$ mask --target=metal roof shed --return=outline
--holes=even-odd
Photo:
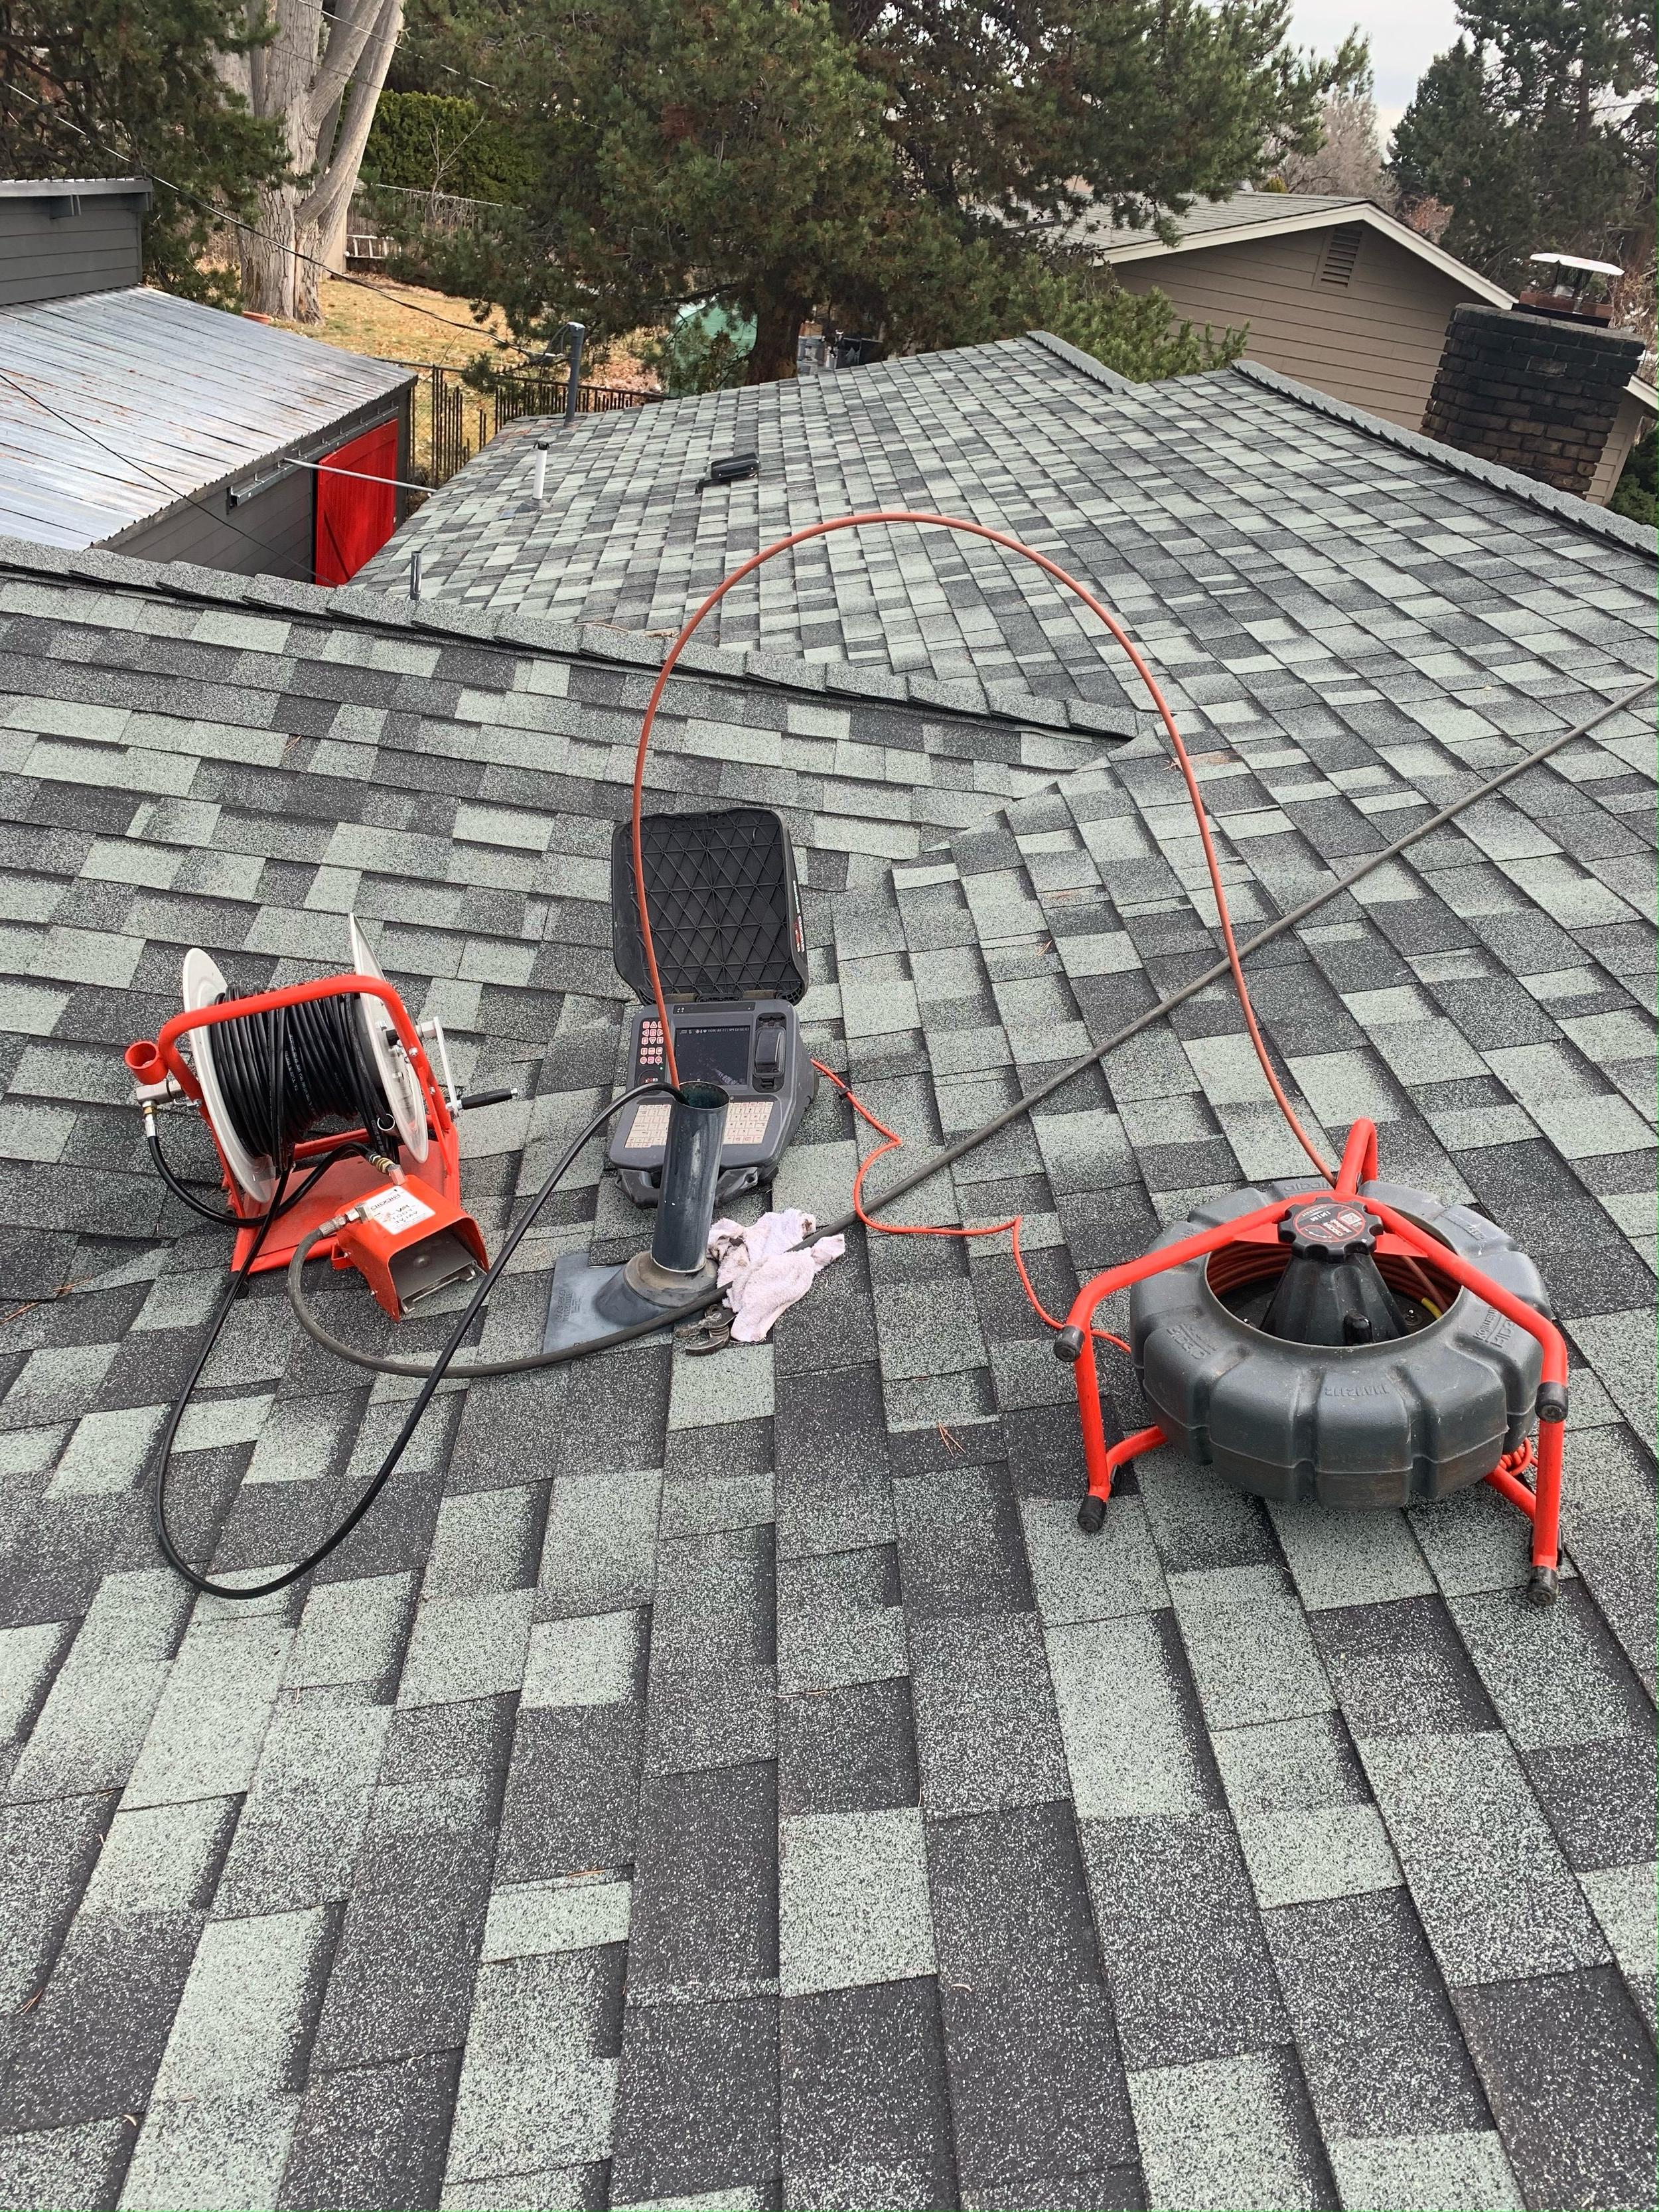
[[[132,556],[323,581],[343,581],[366,542],[369,550],[396,526],[396,493],[381,493],[358,476],[320,474],[314,465],[333,459],[339,469],[407,478],[411,372],[133,283],[63,295],[49,255],[28,255],[29,283],[34,297],[0,307],[0,532],[65,549],[118,546]],[[131,222],[135,269],[143,180],[125,179],[125,196],[110,194],[108,185],[0,184],[0,235],[15,210],[41,228],[40,203],[67,210],[102,185],[102,215],[118,211]]]

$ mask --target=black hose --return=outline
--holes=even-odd
[[[166,1522],[166,1486],[172,1453],[182,1417],[234,1302],[280,1210],[286,1173],[240,1268],[233,1277],[184,1391],[176,1401],[161,1440],[152,1492],[152,1519],[163,1558],[198,1591],[228,1600],[252,1600],[280,1592],[313,1571],[353,1532],[393,1473],[462,1340],[541,1209],[587,1141],[623,1106],[647,1095],[678,1092],[665,1083],[654,1081],[635,1087],[602,1109],[568,1145],[520,1221],[510,1230],[492,1266],[483,1274],[434,1364],[425,1368],[403,1363],[393,1371],[421,1373],[425,1378],[393,1443],[361,1498],[324,1541],[296,1565],[256,1585],[237,1586],[213,1581],[195,1571],[179,1554]],[[358,1364],[382,1364],[338,1344],[296,1304],[301,1322],[319,1341]],[[621,1341],[661,1328],[710,1302],[708,1296],[606,1340]],[[508,1372],[552,1362],[543,1358],[478,1365],[471,1373]],[[321,1233],[320,1230],[301,1243],[289,1268],[290,1297],[298,1265]],[[337,1156],[326,1154],[295,1196],[303,1196]]]
[[[285,1209],[283,1198],[291,1169],[280,1175],[272,1200],[261,1218],[240,1266],[232,1274],[185,1384],[175,1400],[159,1443],[151,1495],[151,1519],[162,1555],[173,1568],[197,1589],[213,1595],[231,1597],[260,1595],[261,1591],[240,1590],[213,1583],[198,1575],[181,1557],[174,1546],[166,1517],[167,1482],[178,1431],[234,1303],[246,1285],[270,1229]],[[292,1206],[304,1198],[330,1168],[360,1148],[343,1146],[321,1156],[286,1203]]]
[[[146,1139],[154,1165],[168,1190],[192,1212],[216,1225],[241,1230],[249,1225],[246,1218],[225,1210],[217,1209],[197,1196],[191,1188],[177,1176],[164,1156],[158,1131],[152,1122],[146,1131]],[[344,1140],[331,1151],[330,1164],[350,1156],[368,1157],[368,1147],[355,1140]],[[280,1219],[299,1203],[305,1192],[300,1189],[277,1204],[275,1218]]]
[[[290,1157],[295,1145],[324,1121],[337,1120],[384,1142],[396,1134],[395,1121],[359,1031],[356,997],[337,995],[271,1008],[255,1008],[212,1027],[211,1061],[234,1133],[251,1156],[280,1162]]]
[[[186,1207],[205,1219],[219,1225],[237,1228],[246,1225],[242,1218],[226,1209],[216,1208],[195,1195],[191,1190],[176,1176],[165,1157],[153,1115],[148,1118],[146,1138],[152,1162],[167,1188]]]

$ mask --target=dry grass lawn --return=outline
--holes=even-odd
[[[493,310],[489,325],[479,325],[465,301],[416,286],[370,279],[325,277],[322,287],[323,324],[319,326],[285,323],[281,325],[340,349],[380,358],[462,368],[495,341],[507,339],[507,325],[500,309]],[[511,347],[501,356],[502,366],[511,365],[522,357]]]
[[[500,341],[499,365],[506,369],[520,365],[525,355],[507,339],[507,319],[499,308],[492,310],[488,324],[477,324],[466,301],[417,286],[354,276],[350,282],[327,276],[322,285],[323,324],[320,327],[285,323],[281,325],[347,350],[380,358],[461,368]],[[632,388],[658,389],[657,380],[641,367],[634,339],[626,339],[584,361],[584,375],[592,380]]]
[[[324,319],[320,327],[283,321],[277,325],[359,356],[461,370],[486,351],[501,368],[511,370],[525,365],[525,352],[508,340],[505,315],[495,307],[484,325],[476,321],[467,301],[419,286],[354,276],[349,280],[325,277],[320,293]],[[658,381],[640,362],[637,348],[648,334],[642,332],[584,359],[584,380],[655,392]],[[453,385],[449,388],[461,410],[447,434],[448,466],[454,466],[458,437],[464,459],[478,450],[493,433],[492,407],[481,395],[461,395]],[[422,378],[416,386],[413,409],[411,461],[416,475],[426,482],[434,458],[434,380]]]

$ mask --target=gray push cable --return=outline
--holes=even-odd
[[[943,1170],[1053,1095],[1067,1082],[1100,1063],[1106,1055],[1231,971],[1224,957],[1182,988],[1166,997],[1106,1040],[1070,1062],[1031,1092],[1024,1094],[981,1127],[943,1149],[878,1194],[862,1200],[866,1213],[877,1213]],[[1588,720],[1561,733],[1416,827],[1237,947],[1240,959],[1273,941],[1426,836],[1449,822],[1652,690],[1659,678],[1650,678],[1626,695],[1606,704]],[[816,1230],[813,1239],[844,1231],[858,1218],[851,1210]]]

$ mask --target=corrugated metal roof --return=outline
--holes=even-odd
[[[0,198],[55,198],[71,193],[81,198],[114,195],[126,197],[151,193],[150,180],[139,175],[112,178],[59,178],[22,179],[0,179]]]
[[[410,372],[148,289],[134,288],[0,310],[0,532],[70,549],[102,544],[136,524],[314,436],[346,415],[408,382]]]

